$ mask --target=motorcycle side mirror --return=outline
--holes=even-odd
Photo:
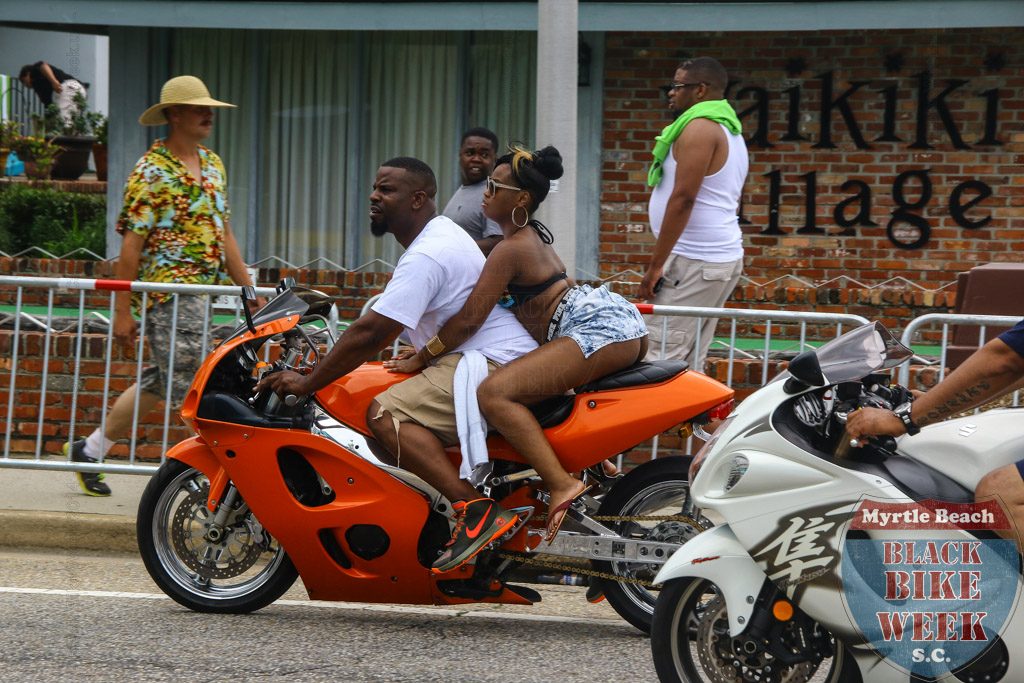
[[[247,327],[251,333],[255,334],[257,330],[254,324],[251,312],[248,303],[256,300],[256,295],[254,287],[250,286],[243,286],[241,289],[241,295],[242,303],[241,308],[244,315]]]
[[[296,282],[294,278],[289,276],[282,279],[276,287],[277,294],[281,294],[282,292],[295,288]]]
[[[827,381],[821,369],[820,363],[816,353],[812,350],[799,353],[790,363],[788,369],[791,376],[786,382],[784,389],[788,394],[795,394],[809,387],[819,387],[827,385]]]

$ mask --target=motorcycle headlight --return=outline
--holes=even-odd
[[[725,430],[728,424],[733,420],[735,416],[730,416],[721,422],[717,427],[694,457],[689,468],[689,481],[692,485],[706,457],[711,451],[720,436]]]

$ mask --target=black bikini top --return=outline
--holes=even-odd
[[[513,308],[523,304],[547,290],[550,286],[562,280],[567,279],[567,275],[564,271],[552,276],[540,284],[527,286],[520,286],[509,283],[505,294],[499,301],[499,305],[505,308]]]

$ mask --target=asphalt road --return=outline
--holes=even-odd
[[[543,602],[533,607],[471,606],[463,609],[309,602],[299,584],[279,602],[255,614],[240,616],[203,615],[187,611],[160,594],[138,558],[130,555],[0,550],[0,670],[4,681],[289,681],[378,681],[539,682],[656,681],[647,638],[618,618],[606,604],[591,605],[584,600],[582,587],[542,587]]]

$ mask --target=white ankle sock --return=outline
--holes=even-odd
[[[84,450],[86,455],[95,459],[102,459],[116,442],[106,438],[99,429],[95,429],[86,439]]]

